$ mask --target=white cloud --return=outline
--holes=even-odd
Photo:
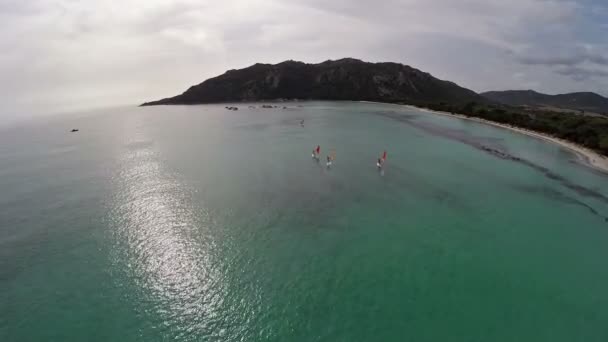
[[[375,1],[367,0],[250,0],[216,2],[204,1],[132,0],[114,1],[32,0],[28,1],[0,0],[0,99],[6,112],[45,111],[140,102],[179,93],[191,85],[229,69],[244,67],[257,62],[277,62],[287,59],[315,62],[349,56],[374,61],[392,61],[403,62],[478,91],[499,88],[520,88],[536,84],[541,91],[605,90],[608,80],[600,71],[585,82],[571,73],[583,70],[599,70],[607,49],[592,32],[603,29],[600,22],[585,21],[585,13],[597,13],[605,8],[572,1],[546,0],[400,0]],[[573,59],[577,60],[566,71],[562,64]]]

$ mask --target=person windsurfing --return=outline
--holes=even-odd
[[[330,168],[332,164],[335,159],[335,152],[333,149],[330,154],[327,155],[327,160],[326,164],[327,168]]]
[[[320,157],[320,146],[317,146],[316,149],[313,149],[312,154],[312,158],[316,160],[317,161],[319,161]]]
[[[384,164],[386,160],[387,156],[387,152],[385,150],[382,156],[383,157],[378,158],[377,165],[378,168],[381,169],[384,167]]]

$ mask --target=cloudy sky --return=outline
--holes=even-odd
[[[0,0],[0,115],[5,117],[137,103],[181,93],[189,86],[233,68],[245,67],[258,62],[274,63],[289,59],[313,62],[349,57],[372,61],[393,61],[411,65],[443,79],[451,80],[476,91],[529,88],[550,93],[591,90],[608,96],[608,2],[604,0],[291,0],[233,0],[216,1],[194,0]]]

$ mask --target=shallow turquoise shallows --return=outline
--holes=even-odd
[[[239,111],[228,111],[224,105],[129,108],[61,117],[0,129],[0,341],[415,341],[548,341],[608,342],[608,177],[581,165],[575,155],[557,146],[510,131],[399,106],[344,102],[304,102],[284,104],[289,108],[255,109],[239,103]],[[322,159],[334,151],[336,159],[330,170],[311,159],[311,151],[320,144]],[[384,173],[377,171],[376,161],[385,149],[389,153]]]

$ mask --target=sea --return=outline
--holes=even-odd
[[[401,106],[351,102],[284,102],[261,108],[262,103],[183,106],[127,107],[43,118],[0,128],[0,342],[44,341],[520,341],[608,341],[608,175],[587,167],[576,154],[554,144],[496,127]],[[385,150],[388,155],[382,171],[375,164]],[[310,156],[320,146],[320,162]],[[335,157],[329,169],[325,162],[327,155]]]

